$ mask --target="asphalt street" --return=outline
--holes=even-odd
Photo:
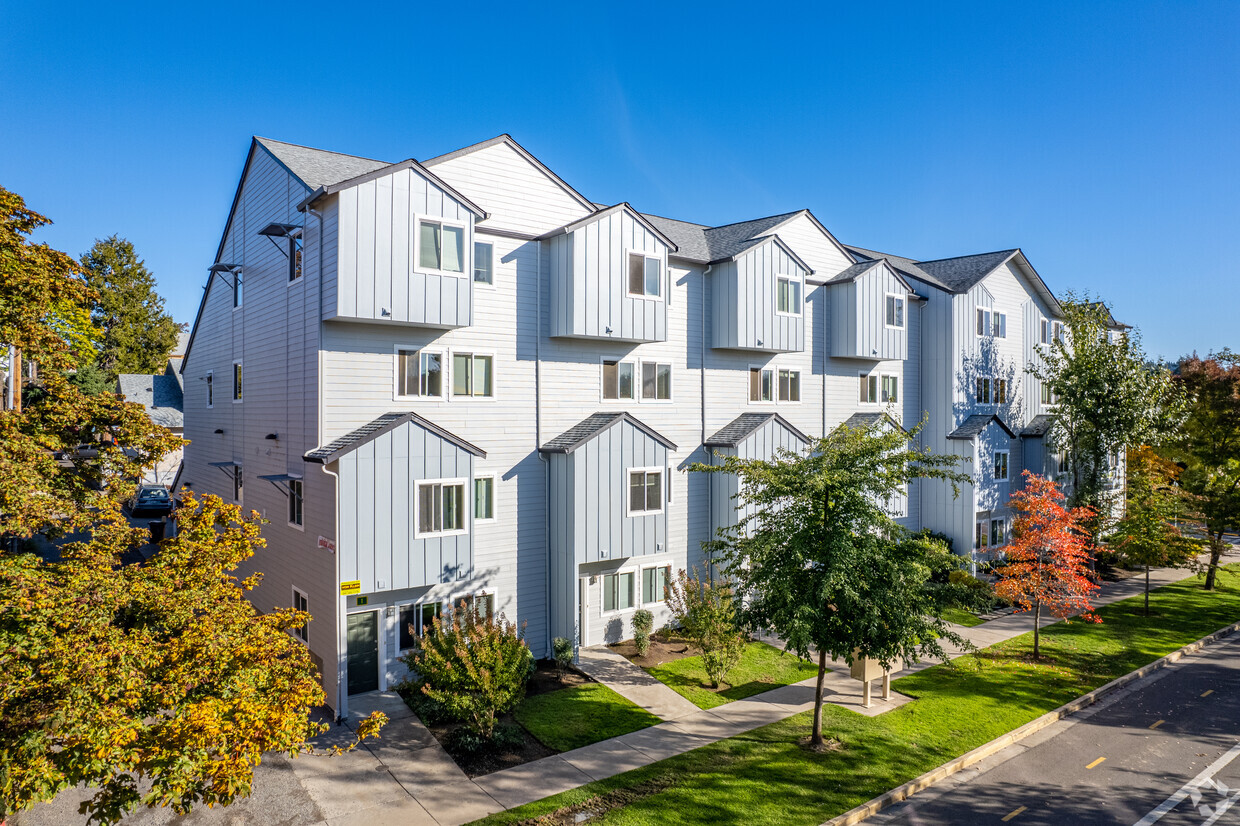
[[[1096,706],[996,755],[989,767],[918,795],[874,819],[878,822],[911,826],[1001,823],[1022,826],[1039,824],[1177,826],[1240,823],[1240,638],[1240,634],[1212,645],[1128,689],[1114,700]]]

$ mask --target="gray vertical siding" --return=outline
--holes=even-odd
[[[736,448],[714,448],[720,457],[737,456],[742,459],[772,460],[781,450],[801,453],[808,447],[799,437],[772,418],[755,430],[739,443]],[[756,510],[751,507],[739,507],[736,497],[740,489],[739,477],[729,473],[712,473],[712,532],[716,535],[719,530],[734,527],[741,518],[751,516]],[[720,465],[723,460],[717,457],[713,462]]]
[[[670,283],[667,266],[668,247],[625,210],[617,210],[576,228],[568,233],[552,237],[548,245],[551,290],[550,335],[557,337],[580,337],[632,342],[659,342],[667,340],[667,306]],[[661,259],[663,263],[663,281],[660,299],[639,298],[628,295],[627,251],[639,251]]]
[[[340,531],[337,544],[342,581],[360,580],[362,593],[414,587],[450,582],[471,576],[473,568],[472,544],[473,528],[472,504],[466,505],[467,533],[445,537],[417,538],[414,534],[414,484],[421,480],[464,478],[467,503],[472,503],[473,455],[412,423],[406,423],[345,455],[338,461],[340,482]]]
[[[907,297],[907,290],[886,264],[880,264],[852,281],[833,284],[828,288],[832,291],[832,354],[837,356],[879,360],[907,360],[909,356],[909,318],[913,309]],[[905,327],[901,329],[886,327],[886,297],[889,293],[905,296]]]
[[[337,257],[328,293],[334,293],[335,301],[325,302],[324,318],[335,318],[395,322],[441,328],[462,327],[472,323],[472,281],[473,214],[456,200],[413,170],[405,168],[343,190],[335,197],[333,209],[338,224]],[[459,277],[420,272],[414,257],[415,217],[441,218],[466,224],[466,271]]]
[[[810,286],[804,283],[808,273],[786,250],[772,240],[754,247],[733,260],[716,264],[711,274],[712,312],[711,342],[713,348],[751,350],[769,352],[802,352],[805,348],[805,320],[806,294]],[[798,316],[777,314],[777,275],[793,275],[802,280],[802,311]]]

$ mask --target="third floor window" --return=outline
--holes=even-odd
[[[646,255],[642,252],[632,251],[628,253],[628,293],[633,296],[649,298],[661,298],[662,268],[662,262],[660,258]]]
[[[793,276],[783,275],[777,275],[777,313],[791,315],[799,315],[801,311],[802,287],[800,279]]]

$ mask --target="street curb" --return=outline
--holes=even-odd
[[[883,810],[985,759],[1007,747],[1095,703],[1100,699],[1171,664],[1211,643],[1240,630],[1240,622],[1236,622],[1185,646],[1137,670],[1122,676],[1066,704],[1031,721],[847,812],[825,822],[822,826],[849,826],[863,821]]]

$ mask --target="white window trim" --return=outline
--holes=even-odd
[[[420,359],[423,352],[441,356],[441,370],[444,382],[450,382],[450,353],[445,349],[441,349],[397,344],[393,346],[393,383],[392,388],[393,400],[401,400],[420,401],[441,403],[445,401],[449,393],[445,392],[437,396],[427,395],[400,395],[400,353],[404,351],[418,354],[419,362],[419,382],[420,380]],[[441,385],[446,391],[451,388],[449,383]]]
[[[498,377],[496,371],[497,356],[495,352],[482,350],[462,348],[458,350],[454,349],[446,350],[448,363],[445,367],[445,374],[447,378],[446,395],[449,399],[475,402],[495,402],[498,397]],[[492,380],[491,395],[487,396],[467,394],[463,395],[457,395],[454,390],[454,359],[456,355],[463,355],[489,357],[491,361]]]
[[[307,624],[300,629],[289,629],[292,637],[299,642],[308,648],[309,627],[309,621]],[[295,606],[297,602],[297,596],[300,595],[306,603],[306,612],[309,613],[309,593],[294,584],[291,587],[291,593],[292,597],[291,606]],[[302,632],[306,635],[304,639],[300,635]]]
[[[302,242],[302,271],[300,275],[295,278],[286,279],[287,283],[286,286],[290,288],[294,285],[305,281],[305,272],[307,260],[305,246],[305,237],[303,228],[296,231],[288,236],[289,243],[288,248],[289,260],[288,264],[290,276],[292,274],[293,260],[292,256],[295,249],[295,239],[300,239]]]
[[[805,284],[804,279],[801,275],[797,274],[775,272],[775,289],[774,304],[776,315],[786,317],[794,317],[799,318],[803,316],[805,300]],[[779,284],[780,280],[789,280],[787,281],[798,283],[800,288],[798,292],[799,298],[799,308],[795,312],[779,310]]]
[[[629,402],[636,403],[640,401],[640,362],[629,359],[619,359],[600,356],[599,361],[599,402],[606,404]],[[631,398],[627,397],[607,398],[605,394],[605,384],[603,374],[605,367],[604,362],[613,361],[618,365],[627,363],[633,367],[633,390],[635,395]]]
[[[495,266],[496,258],[495,242],[491,240],[479,240],[476,233],[472,244],[485,244],[491,247],[491,282],[485,282],[479,281],[474,278],[474,262],[471,258],[470,277],[475,287],[487,289],[492,291],[496,289],[496,270]]]
[[[446,617],[450,612],[454,612],[462,601],[471,600],[477,597],[489,595],[492,597],[493,609],[493,616],[498,618],[500,611],[497,589],[493,586],[485,586],[473,590],[453,592],[450,597],[438,601],[444,606],[441,615]]]
[[[874,401],[860,401],[859,385],[857,386],[858,392],[858,403],[864,405],[881,405],[881,374],[862,372],[859,371],[858,376],[868,379],[872,377],[876,378],[877,383]]]
[[[467,222],[425,214],[415,214],[413,218],[413,227],[411,272],[457,278],[466,278],[473,284],[473,235]],[[420,226],[422,222],[434,223],[464,229],[464,234],[462,272],[455,272],[420,267],[420,247],[421,239]]]
[[[975,406],[990,407],[995,407],[997,403],[993,400],[996,398],[995,389],[995,379],[991,376],[977,376],[975,378],[973,398]],[[987,397],[985,401],[978,400],[977,395],[977,382],[982,381],[988,382],[987,387]]]
[[[635,611],[642,607],[641,596],[640,568],[630,565],[613,571],[609,571],[599,574],[599,616],[608,617]],[[633,598],[632,605],[627,608],[618,608],[610,610],[605,610],[605,582],[607,576],[618,576],[631,573],[634,577]]]
[[[305,532],[305,502],[304,479],[290,480],[299,482],[302,486],[301,502],[302,520],[301,525],[290,520],[287,523],[290,528],[303,532]],[[292,495],[290,486],[287,498],[291,499]],[[288,509],[288,504],[286,501],[286,513]]]
[[[891,293],[885,293],[884,302],[884,326],[888,329],[894,329],[905,330],[907,327],[907,312],[908,304],[906,295]],[[901,317],[904,323],[900,325],[891,324],[887,322],[887,298],[895,298],[902,302]]]
[[[662,253],[652,253],[634,248],[625,248],[623,257],[625,286],[626,296],[630,298],[661,302],[665,300],[666,293],[670,288],[668,273],[666,258]],[[633,293],[629,288],[629,257],[633,254],[640,255],[644,258],[652,258],[658,260],[660,265],[660,276],[659,281],[660,291],[659,295],[648,295],[644,293]],[[644,287],[644,268],[643,270],[643,289]]]
[[[667,508],[667,495],[665,489],[660,497],[660,507],[656,510],[632,511],[631,506],[631,477],[633,473],[642,472],[647,474],[656,472],[661,474],[661,484],[666,485],[668,481],[667,467],[662,466],[648,466],[644,467],[634,467],[626,468],[624,477],[625,515],[631,517],[643,517],[664,514]]]
[[[207,391],[207,400],[206,409],[213,409],[214,377],[213,371],[208,371],[205,376],[205,380]]]
[[[243,506],[244,502],[244,477],[243,466],[235,463],[232,467],[234,477],[232,486],[235,494],[231,501],[239,506]],[[241,484],[239,485],[235,482],[238,474],[241,474]]]
[[[473,521],[472,494],[472,486],[469,479],[464,477],[414,480],[413,501],[413,527],[412,536],[416,539],[438,538],[452,536],[465,535],[469,534],[469,525]],[[429,485],[440,485],[444,486],[461,485],[463,490],[463,495],[468,496],[468,505],[463,509],[465,526],[461,529],[442,531],[423,532],[419,530],[421,501],[420,496],[420,488]]]
[[[992,547],[989,543],[990,536],[989,531],[991,518],[988,512],[975,514],[974,525],[974,534],[972,538],[974,550],[979,551]],[[984,531],[982,535],[985,540],[984,544],[978,544],[978,526],[984,526]]]
[[[661,404],[665,405],[672,404],[676,397],[674,389],[675,364],[670,361],[661,361],[657,359],[638,359],[636,363],[635,388],[637,395],[637,401],[644,404]],[[669,367],[669,398],[665,399],[651,398],[645,398],[643,391],[643,369],[644,364],[656,364],[656,394],[657,392],[657,374],[658,366],[665,365]]]
[[[993,310],[988,307],[976,307],[973,323],[976,338],[983,338],[992,337],[993,327]],[[982,332],[977,331],[978,322],[977,313],[987,313],[987,318],[986,323],[982,325]]]
[[[801,380],[803,376],[803,372],[800,368],[784,367],[776,367],[773,379],[773,403],[785,406],[790,405],[798,405],[802,404],[804,384]],[[798,396],[801,397],[796,400],[783,400],[779,398],[779,376],[780,372],[796,373],[798,377]]]
[[[491,517],[480,518],[473,514],[472,518],[475,524],[483,523],[481,524],[491,523],[497,521],[498,477],[496,473],[483,473],[474,475],[473,480],[475,486],[478,480],[491,479]],[[471,494],[471,515],[473,509],[474,499]]]
[[[1010,457],[1010,450],[994,450],[992,455],[990,468],[992,477],[994,481],[1010,481],[1011,474]],[[1005,466],[1006,476],[1000,477],[994,473],[998,455],[1003,455],[1006,457],[1005,462]]]
[[[761,406],[777,404],[778,391],[777,384],[777,368],[773,365],[749,364],[745,372],[745,386],[744,391],[748,406]],[[770,400],[754,400],[751,396],[751,373],[754,369],[766,372],[771,372],[771,386],[772,394]]]
[[[878,404],[902,404],[901,376],[896,373],[879,373],[878,400]],[[896,386],[896,399],[888,401],[883,399],[883,380],[889,378],[895,380]]]
[[[670,585],[673,580],[673,565],[669,560],[662,563],[639,565],[637,578],[635,584],[637,606],[644,607],[648,605],[656,606],[668,604],[666,599],[647,602],[644,596],[644,573],[648,570],[664,568],[668,569],[668,584]]]
[[[995,548],[1008,544],[1008,520],[1003,517],[992,517],[988,521],[988,527],[990,532],[988,536],[989,543],[988,547]],[[1002,532],[1003,536],[1001,542],[996,543],[994,535],[994,523],[998,522],[1002,527]]]
[[[243,360],[234,360],[232,363],[230,394],[232,403],[239,404],[243,402],[244,398],[244,369],[241,370],[240,394],[238,394],[238,374],[237,367],[243,367]]]

